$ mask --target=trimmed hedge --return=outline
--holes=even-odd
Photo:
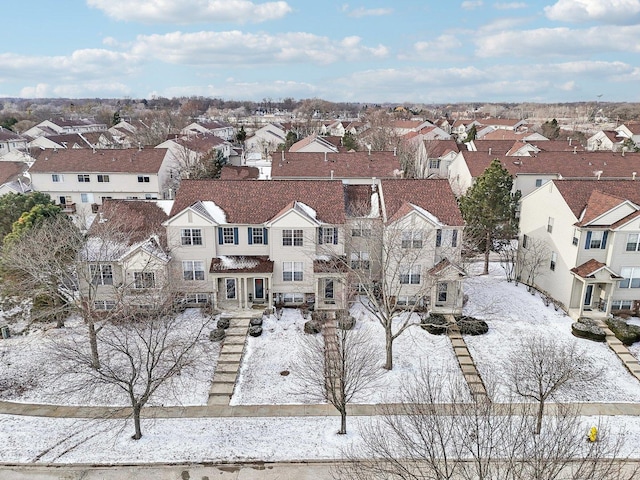
[[[579,319],[578,321],[573,323],[571,327],[572,333],[575,337],[587,339],[598,342],[604,342],[606,338],[606,333],[594,320],[588,319]]]
[[[607,325],[618,339],[624,344],[628,346],[636,342],[640,341],[640,326],[629,324],[623,319],[615,317],[606,320]]]
[[[457,318],[456,321],[462,335],[482,335],[488,333],[489,327],[486,321],[470,317],[462,316],[464,317]]]

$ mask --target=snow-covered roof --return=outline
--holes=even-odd
[[[217,205],[212,201],[200,201],[191,206],[192,208],[213,222],[219,225],[226,224],[228,223],[224,210]]]
[[[413,208],[422,215],[438,226],[444,226],[444,222],[443,224],[436,216],[424,209],[420,207],[413,204],[411,204],[412,208]]]

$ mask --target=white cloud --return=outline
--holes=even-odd
[[[348,16],[356,18],[359,18],[367,16],[381,16],[388,15],[393,13],[393,8],[381,8],[367,9],[363,7],[359,7],[347,13]],[[343,11],[348,11],[348,10],[343,8]],[[348,7],[347,5],[344,6]]]
[[[466,10],[470,10],[481,7],[483,5],[483,1],[481,0],[467,0],[462,2],[461,7],[461,8]]]
[[[168,88],[162,92],[162,96],[168,97],[193,96],[193,95],[237,99],[244,99],[281,98],[289,97],[298,98],[305,98],[331,94],[327,89],[323,90],[310,83],[281,80],[253,82],[243,81],[232,79],[227,79],[223,82],[211,84]]]
[[[53,97],[72,98],[111,97],[121,97],[129,95],[132,92],[128,86],[119,82],[108,83],[100,82],[84,82],[75,84],[59,84],[53,85],[45,83],[40,83],[34,86],[29,86],[25,87],[20,90],[19,96],[25,98],[49,98]]]
[[[630,25],[636,23],[640,20],[640,0],[558,0],[554,5],[545,7],[544,10],[547,18],[554,21],[571,22],[580,22],[597,21],[602,23],[618,25]]]
[[[162,23],[183,24],[211,22],[257,23],[281,18],[291,12],[291,8],[286,1],[278,1],[259,3],[247,0],[86,0],[88,5],[103,11],[106,15],[117,20],[147,23]]]
[[[0,54],[0,81],[15,78],[40,77],[50,80],[59,78],[62,82],[66,78],[82,78],[90,81],[103,78],[111,72],[114,74],[125,75],[133,73],[141,60],[127,53],[120,53],[102,49],[75,50],[70,56],[54,56],[50,57],[38,56],[22,56],[14,54]]]
[[[515,31],[506,31],[475,36],[476,55],[480,57],[525,57],[532,58],[554,56],[570,56],[585,57],[600,53],[623,52],[640,52],[640,25],[632,26],[600,26],[587,29],[549,28]]]
[[[445,59],[450,61],[457,58],[452,52],[463,45],[455,36],[448,34],[444,34],[430,41],[421,41],[414,44],[414,49],[412,53],[402,53],[397,57],[402,60],[421,61],[441,61]]]
[[[265,33],[244,33],[240,31],[212,32],[204,31],[192,33],[175,32],[162,35],[138,36],[132,50],[135,55],[141,57],[152,57],[165,62],[179,64],[216,65],[241,65],[302,63],[327,64],[343,61],[356,61],[388,56],[388,49],[382,45],[371,47],[362,45],[360,37],[352,36],[337,40],[302,32],[281,33],[273,35]]]
[[[499,10],[503,10],[522,9],[527,7],[527,4],[523,2],[499,2],[494,4],[494,8],[498,9]]]

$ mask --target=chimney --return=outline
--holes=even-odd
[[[635,172],[632,172],[632,180],[635,180],[636,178],[637,172],[633,171]]]

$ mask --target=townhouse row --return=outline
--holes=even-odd
[[[153,202],[107,201],[96,222],[103,227],[113,220],[127,217],[123,212],[135,205],[145,204],[155,211],[137,214],[161,219],[161,241],[155,232],[145,241],[131,244],[116,256],[105,255],[89,262],[97,285],[96,308],[109,309],[115,307],[115,289],[125,286],[134,291],[147,291],[160,287],[161,279],[168,279],[183,293],[186,301],[193,304],[210,304],[219,309],[226,310],[291,306],[311,306],[318,310],[345,309],[364,292],[376,291],[390,299],[399,309],[416,306],[435,311],[458,314],[462,307],[462,280],[464,273],[460,265],[463,222],[455,199],[447,180],[374,180],[368,185],[345,185],[339,181],[267,181],[184,180],[168,214],[158,214],[159,207]]]

